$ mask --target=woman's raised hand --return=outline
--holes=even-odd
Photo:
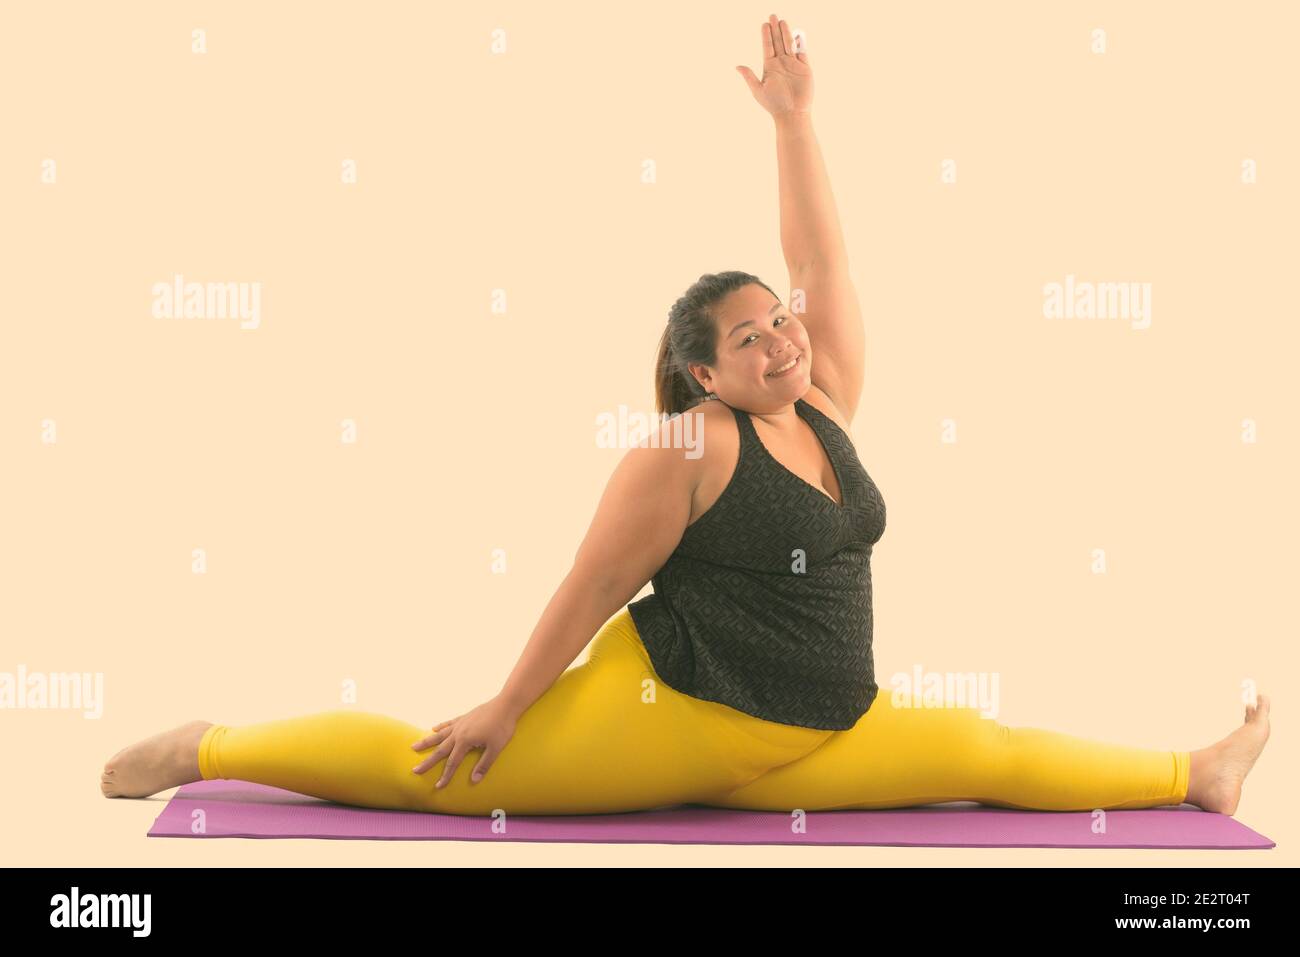
[[[737,67],[754,97],[762,107],[775,117],[784,114],[810,112],[813,92],[813,80],[811,67],[802,48],[797,51],[788,23],[772,15],[761,27],[763,38],[763,76],[761,82],[745,65]]]
[[[444,758],[449,757],[443,773],[434,787],[440,788],[450,781],[460,763],[471,750],[482,749],[483,753],[472,772],[471,783],[480,781],[513,736],[518,716],[513,708],[498,696],[458,717],[437,725],[431,733],[412,745],[413,750],[421,751],[433,745],[439,745],[436,750],[413,768],[413,773],[422,774]]]

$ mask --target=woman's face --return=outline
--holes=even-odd
[[[694,365],[690,367],[702,384],[730,406],[757,413],[776,411],[802,396],[810,388],[811,349],[805,328],[790,310],[761,285],[750,283],[729,294],[715,310],[717,337],[717,366]],[[781,370],[792,360],[797,360],[792,367]]]

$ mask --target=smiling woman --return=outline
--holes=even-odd
[[[686,803],[773,810],[896,807],[960,800],[1047,810],[1139,808],[1190,801],[1208,810],[1234,813],[1244,779],[1268,739],[1268,698],[1246,709],[1246,722],[1222,741],[1198,751],[1132,748],[1037,729],[1006,727],[967,707],[905,707],[880,694],[874,677],[871,557],[885,530],[885,503],[849,436],[863,381],[863,326],[826,173],[811,122],[812,70],[785,23],[773,17],[762,29],[764,77],[739,68],[756,100],[775,120],[780,181],[781,241],[799,309],[792,310],[759,278],[739,270],[701,276],[672,307],[659,346],[654,385],[660,413],[681,413],[702,403],[702,455],[686,457],[668,441],[631,448],[614,471],[572,567],[555,592],[499,695],[465,713],[427,728],[377,714],[337,711],[241,726],[193,722],[119,752],[106,765],[100,782],[106,796],[141,796],[201,778],[234,777],[363,806],[479,815],[623,812]],[[588,661],[567,667],[596,635]],[[632,601],[649,580],[654,593]]]
[[[668,321],[661,335],[655,374],[656,407],[661,414],[672,415],[690,409],[713,393],[713,376],[696,377],[692,369],[712,369],[720,364],[720,350],[748,348],[753,338],[742,333],[756,328],[760,319],[766,321],[783,308],[779,299],[769,286],[756,276],[741,270],[703,275],[678,298],[669,311]],[[748,288],[766,290],[768,298],[756,320],[752,315],[754,297],[745,291],[743,304],[752,314],[736,316],[724,334],[721,319],[714,319],[730,295]]]

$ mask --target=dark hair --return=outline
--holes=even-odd
[[[725,271],[719,273],[702,275],[671,307],[667,323],[660,342],[655,374],[656,407],[660,415],[672,415],[686,410],[699,403],[708,394],[687,368],[688,364],[715,365],[718,333],[714,309],[730,292],[752,283],[761,285],[779,299],[769,286],[756,276],[740,271]]]

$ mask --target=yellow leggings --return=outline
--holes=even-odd
[[[357,806],[469,815],[605,813],[657,808],[686,803],[773,811],[884,808],[963,800],[1004,807],[1051,810],[1140,808],[1183,803],[1189,786],[1189,752],[1139,749],[1030,728],[1002,726],[971,708],[896,708],[886,688],[852,730],[828,731],[775,723],[674,691],[657,676],[626,607],[600,630],[587,661],[566,671],[517,721],[515,734],[480,783],[468,781],[482,751],[468,753],[445,788],[435,789],[446,761],[417,776],[411,769],[437,746],[416,753],[411,746],[431,729],[379,714],[340,710],[243,726],[212,725],[201,739],[198,762],[203,779],[236,778]]]

